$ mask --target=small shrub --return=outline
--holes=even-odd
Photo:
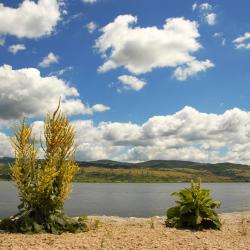
[[[167,210],[167,216],[166,225],[170,227],[183,228],[188,228],[196,230],[209,229],[220,229],[221,225],[218,215],[215,211],[215,208],[220,208],[220,202],[212,199],[210,195],[210,191],[201,187],[201,182],[200,178],[198,183],[191,182],[191,187],[183,189],[179,192],[175,192],[172,194],[177,196],[181,199],[176,202],[178,205]]]

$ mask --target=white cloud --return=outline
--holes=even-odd
[[[216,24],[217,14],[211,11],[214,9],[212,5],[206,2],[199,5],[196,3],[195,2],[192,6],[192,9],[193,11],[198,10],[200,14],[200,18],[204,21],[209,25],[211,25],[211,26]]]
[[[137,78],[137,77],[126,75],[121,75],[123,76],[119,76],[118,79],[124,86],[122,87],[125,89],[131,89],[137,91],[141,90],[146,84],[147,83],[143,80]]]
[[[221,45],[224,46],[225,46],[226,42],[226,39],[223,35],[223,33],[215,32],[213,35],[213,37],[217,38],[221,40]]]
[[[187,66],[181,67],[177,67],[174,73],[174,77],[178,80],[183,81],[187,79],[188,77],[192,76],[197,75],[197,73],[206,71],[209,68],[214,67],[214,64],[209,60],[204,61],[200,61],[194,60],[187,64]]]
[[[82,18],[83,17],[83,13],[79,12],[81,13],[77,13],[73,15],[68,17],[67,19],[62,22],[64,26],[65,25],[70,24],[72,22],[76,20],[78,20]],[[66,15],[68,14],[66,10],[65,16]]]
[[[221,114],[203,113],[191,107],[186,107],[174,114],[152,117],[142,124],[111,122],[101,122],[97,124],[90,120],[76,120],[71,122],[76,129],[76,140],[78,147],[76,152],[77,160],[86,160],[109,159],[127,161],[141,161],[157,159],[186,160],[205,162],[233,162],[246,164],[250,164],[250,112],[241,110],[237,108],[231,109]],[[43,142],[43,121],[37,121],[32,123],[33,132],[39,140],[41,134]],[[3,137],[0,132],[0,144],[6,145],[7,137]],[[3,145],[1,152],[8,154],[9,149]]]
[[[110,157],[111,155],[119,150],[119,146],[115,146],[111,144],[113,143],[107,140],[103,139],[103,131],[104,133],[101,123],[97,127],[95,126],[94,125],[92,121],[88,120],[78,120],[72,122],[76,129],[76,137],[77,143],[79,146],[77,149],[76,155],[78,159],[84,160],[88,160],[105,159]],[[85,134],[85,136],[82,135]]]
[[[166,148],[164,145],[160,146],[156,146],[136,147],[129,150],[127,154],[119,158],[120,160],[125,161],[145,161],[153,159],[160,159],[165,160],[180,159],[185,161],[189,161],[206,162],[208,159],[207,154],[203,151],[199,149],[194,147],[180,148],[171,148],[166,152],[165,148]]]
[[[213,34],[213,37],[222,37],[224,35],[222,33],[216,32]]]
[[[8,51],[13,54],[15,55],[17,52],[24,50],[26,50],[26,46],[23,44],[16,44],[9,46]]]
[[[212,9],[212,5],[211,5],[208,3],[203,3],[199,5],[199,8],[203,11],[208,11]]]
[[[90,109],[91,111],[91,113],[96,112],[103,112],[111,109],[109,108],[111,107],[106,106],[102,104],[96,104]]]
[[[76,133],[77,143],[79,146],[77,149],[77,155],[78,159],[85,160],[91,160],[112,158],[112,155],[117,153],[122,150],[124,150],[124,145],[130,144],[134,140],[139,136],[139,126],[130,123],[104,122],[99,123],[98,126],[95,126],[92,121],[88,120],[80,120],[72,122],[76,129]]]
[[[138,161],[156,159],[172,159],[193,160],[205,162],[229,161],[241,163],[250,163],[250,154],[244,153],[249,149],[250,129],[250,113],[236,108],[219,115],[213,114],[202,113],[190,107],[186,107],[174,115],[152,117],[145,123],[141,127],[141,134],[138,140],[142,145],[137,144],[131,145],[131,148],[124,154],[118,157],[123,160]],[[220,149],[226,149],[227,153],[225,155],[220,153]],[[231,156],[234,151],[234,157]]]
[[[250,32],[246,32],[244,35],[240,36],[233,41],[233,42],[235,45],[237,49],[250,49]]]
[[[199,5],[195,2],[192,6],[192,10],[195,11],[198,6]]]
[[[82,0],[83,3],[93,3],[97,2],[97,0]]]
[[[226,38],[222,38],[222,40],[221,45],[224,46],[226,45]]]
[[[72,122],[76,129],[76,139],[79,146],[77,150],[77,160],[83,160],[112,159],[126,161],[142,161],[156,159],[164,159],[187,160],[205,162],[222,162],[227,161],[250,164],[250,112],[244,111],[236,108],[229,110],[222,114],[204,113],[190,107],[186,107],[176,113],[164,116],[156,116],[152,117],[143,124],[139,124],[112,122],[101,122],[95,125],[92,120],[77,120]],[[37,132],[42,126],[41,122],[35,126]]]
[[[92,34],[96,29],[97,28],[97,24],[94,22],[93,21],[89,22],[86,26],[86,27],[88,31],[88,32]]]
[[[43,60],[39,63],[39,67],[41,67],[45,68],[50,66],[51,64],[58,63],[59,59],[59,56],[56,55],[52,52],[50,52],[47,56],[43,58]]]
[[[5,120],[18,119],[24,112],[27,117],[44,117],[48,111],[52,111],[56,108],[60,95],[62,99],[62,109],[67,115],[88,114],[92,114],[95,112],[100,112],[105,111],[105,106],[95,105],[92,107],[87,106],[80,100],[78,92],[76,88],[72,87],[64,81],[54,76],[48,77],[42,77],[39,70],[34,68],[26,68],[14,70],[10,65],[5,65],[0,67],[0,119]]]
[[[66,67],[57,71],[50,72],[49,76],[60,76],[69,71],[71,71],[75,68],[73,66],[70,66]]]
[[[98,70],[100,72],[105,72],[120,67],[124,67],[129,71],[135,74],[140,74],[152,71],[155,68],[173,67],[184,66],[197,59],[192,54],[197,51],[202,47],[198,40],[199,35],[197,22],[181,18],[168,18],[161,29],[154,26],[144,28],[131,26],[137,22],[137,17],[129,15],[123,15],[118,17],[113,21],[101,29],[103,33],[96,41],[95,46],[106,61]]]
[[[56,25],[60,19],[60,5],[59,1],[55,0],[40,0],[36,2],[34,1],[24,0],[19,6],[18,8],[14,8],[8,7],[3,4],[0,4],[0,34],[7,34],[16,36],[19,38],[38,38],[46,35],[50,35],[53,31]]]
[[[218,16],[214,13],[210,13],[206,15],[205,18],[207,23],[212,26],[213,24],[214,26],[216,22],[216,18]]]
[[[12,151],[11,143],[10,141],[10,137],[1,132],[0,133],[0,158],[3,157],[9,157],[13,156]]]
[[[5,38],[0,36],[0,46],[4,46],[5,44]]]

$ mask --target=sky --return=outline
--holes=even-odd
[[[158,159],[185,160],[204,162],[231,162],[250,164],[250,73],[249,69],[250,57],[250,21],[248,0],[207,1],[175,0],[68,0],[8,1],[0,1],[0,157],[13,156],[10,140],[13,135],[12,127],[20,121],[23,114],[27,117],[34,135],[43,135],[43,121],[47,112],[55,110],[60,96],[62,100],[62,110],[69,118],[76,131],[76,142],[78,146],[75,157],[79,160],[90,160],[107,159],[134,162]],[[39,147],[39,156],[43,157],[42,151]]]

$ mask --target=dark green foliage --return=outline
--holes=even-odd
[[[29,211],[23,210],[23,211],[11,217],[3,219],[0,223],[0,230],[4,230],[10,232],[17,233],[15,232],[22,233],[47,233],[60,234],[64,232],[69,232],[73,233],[82,232],[87,230],[86,222],[69,217],[64,214],[63,211],[59,210],[51,212],[39,211],[40,210],[33,211]]]
[[[220,202],[212,199],[210,195],[210,191],[201,187],[201,181],[200,178],[198,183],[191,182],[191,187],[183,189],[179,192],[172,193],[181,199],[176,202],[178,205],[167,210],[167,216],[166,225],[170,227],[183,228],[188,228],[196,230],[209,229],[220,229],[221,225],[218,215],[215,211],[215,208],[220,208]]]

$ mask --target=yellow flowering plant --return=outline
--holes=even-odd
[[[5,219],[0,222],[0,229],[17,232],[40,232],[61,233],[65,231],[75,232],[80,231],[84,231],[87,229],[86,224],[66,216],[63,211],[63,205],[71,190],[71,183],[75,175],[79,169],[75,161],[75,154],[76,146],[74,141],[75,135],[75,131],[73,127],[69,122],[68,118],[59,110],[60,106],[60,100],[59,104],[52,116],[49,112],[44,122],[44,131],[45,145],[41,145],[44,152],[44,160],[37,160],[38,151],[36,148],[36,142],[35,137],[31,138],[32,130],[26,123],[25,117],[23,120],[21,126],[14,130],[14,136],[12,139],[12,145],[14,149],[15,157],[15,162],[10,166],[12,179],[18,190],[21,203],[19,206],[19,214]]]

